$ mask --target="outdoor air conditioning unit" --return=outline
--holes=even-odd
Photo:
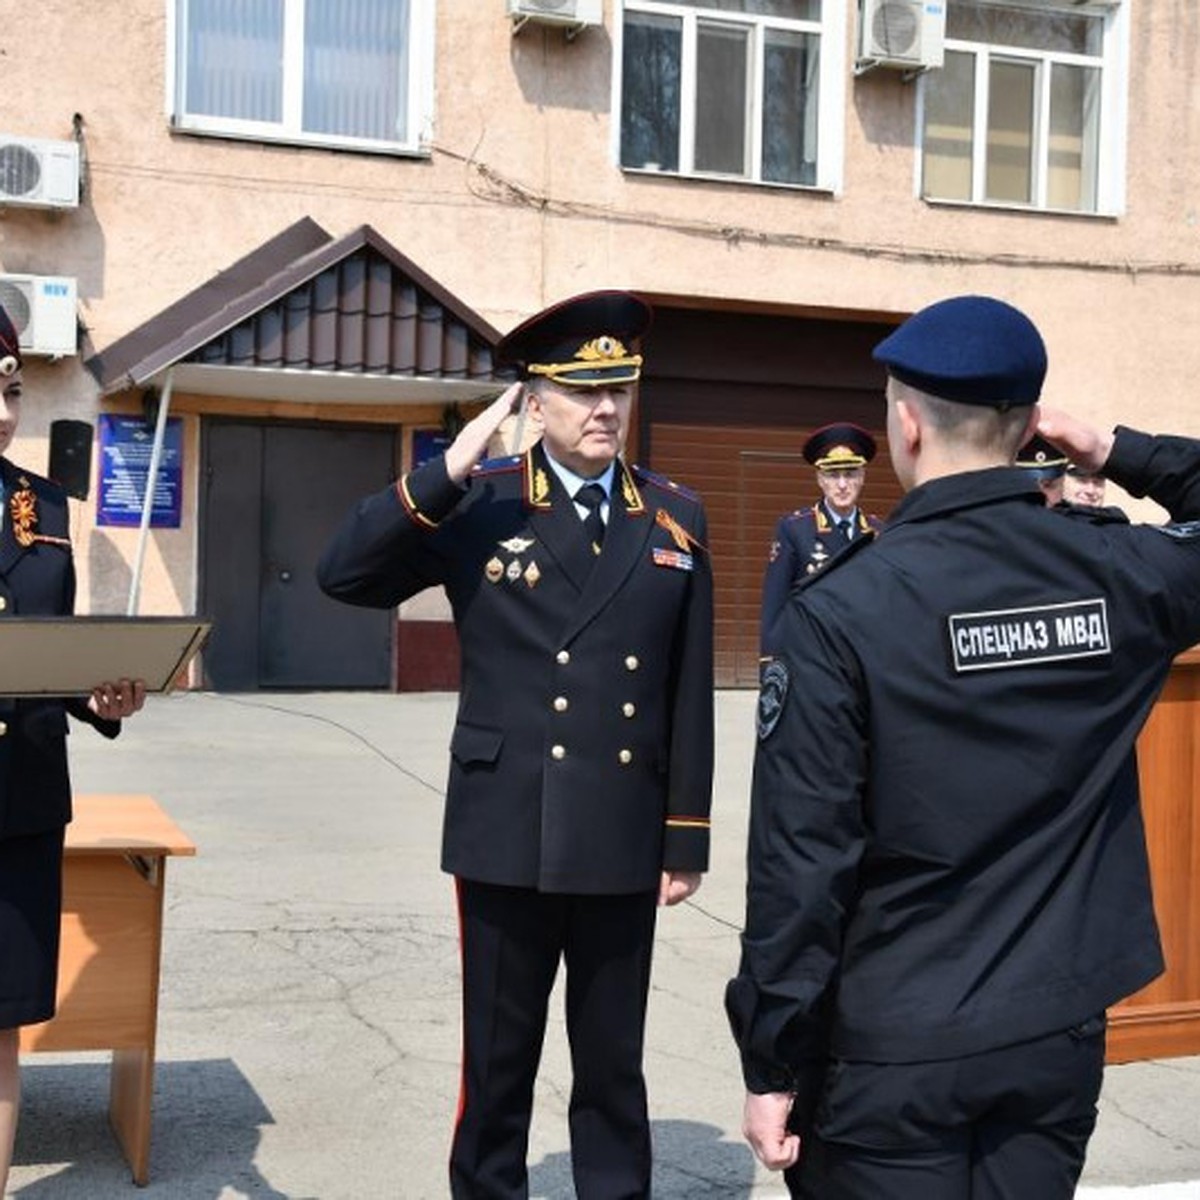
[[[942,67],[944,58],[945,0],[861,0],[858,71],[878,66],[916,72]]]
[[[601,25],[603,21],[602,0],[507,0],[508,14],[514,21],[514,34],[528,22],[568,26],[568,37],[572,37],[582,28],[592,25]]]
[[[79,145],[76,141],[29,138],[0,134],[0,206],[15,205],[61,209],[78,207],[79,201],[80,157]]]
[[[2,274],[0,278],[0,303],[17,329],[19,346],[25,354],[57,357],[77,354],[76,279],[68,277]]]

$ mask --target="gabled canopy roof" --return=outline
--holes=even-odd
[[[384,401],[468,399],[496,388],[491,355],[500,333],[413,264],[368,225],[336,241],[310,218],[304,218],[85,362],[106,394],[157,382],[173,367],[178,388],[205,393],[307,399]]]

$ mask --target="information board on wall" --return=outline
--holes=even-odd
[[[140,526],[154,439],[154,426],[133,415],[101,414],[99,418],[99,485],[97,497],[97,526]],[[154,527],[177,528],[182,524],[182,418],[168,418],[152,503],[150,524]]]

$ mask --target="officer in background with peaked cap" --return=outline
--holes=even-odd
[[[552,987],[561,958],[566,967],[566,1018],[575,1075],[569,1113],[575,1194],[583,1200],[650,1196],[651,1152],[642,1052],[656,906],[676,904],[694,891],[707,867],[713,750],[712,582],[704,508],[694,492],[622,460],[650,307],[628,291],[599,291],[572,298],[528,319],[499,342],[496,361],[516,369],[521,379],[465,427],[447,451],[355,508],[321,560],[318,579],[328,594],[351,603],[389,608],[429,586],[445,586],[461,644],[462,682],[446,800],[442,864],[456,879],[461,923],[464,1021],[462,1093],[450,1164],[453,1197],[527,1197],[526,1153],[534,1086]],[[487,443],[522,403],[541,436],[524,454],[480,463]]]
[[[803,458],[815,468],[816,481],[823,498],[810,507],[798,509],[777,519],[762,588],[760,619],[760,649],[763,656],[770,656],[772,645],[770,631],[796,580],[821,570],[829,560],[861,535],[869,537],[883,527],[880,519],[859,509],[858,503],[865,481],[865,466],[876,456],[876,442],[868,431],[853,423],[841,422],[820,427],[808,439],[802,449]]]
[[[1105,1010],[1163,970],[1140,815],[1134,743],[1175,654],[1200,640],[1200,441],[1117,429],[1109,434],[1037,405],[1048,362],[1041,334],[1025,314],[994,297],[964,296],[937,302],[908,319],[874,351],[887,370],[888,452],[907,494],[867,553],[852,546],[821,572],[800,582],[776,625],[776,655],[762,673],[749,840],[747,909],[739,972],[726,994],[747,1088],[745,1130],[761,1161],[784,1171],[793,1196],[845,1200],[1071,1200],[1094,1124],[1105,1055]],[[1103,521],[1087,510],[1047,506],[1013,458],[1035,429],[1080,464],[1164,505],[1174,522],[1162,528]]]
[[[1061,502],[1064,496],[1064,478],[1069,466],[1069,460],[1066,455],[1041,435],[1035,435],[1019,450],[1015,460],[1015,465],[1024,469],[1042,491],[1047,505],[1052,506]]]

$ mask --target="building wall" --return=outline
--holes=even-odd
[[[915,84],[888,70],[852,76],[854,16],[846,27],[844,187],[840,195],[622,173],[613,163],[612,80],[616,3],[606,0],[604,25],[568,42],[558,30],[528,26],[514,38],[501,0],[437,0],[435,125],[428,157],[408,158],[263,144],[172,133],[166,121],[167,0],[40,0],[17,21],[0,23],[0,132],[67,138],[79,113],[87,162],[87,195],[79,210],[58,214],[10,208],[0,218],[0,270],[77,276],[85,354],[104,347],[291,223],[309,215],[336,237],[366,222],[502,331],[549,301],[598,285],[622,285],[692,306],[869,318],[902,315],[946,294],[976,290],[1001,296],[1029,311],[1045,333],[1052,361],[1044,401],[1081,410],[1102,423],[1124,422],[1200,435],[1200,410],[1190,395],[1200,356],[1193,330],[1200,326],[1200,176],[1194,166],[1200,142],[1200,7],[1177,0],[1137,0],[1132,10],[1128,95],[1127,207],[1119,219],[927,204],[914,196]],[[185,410],[188,451],[184,528],[155,532],[147,562],[143,612],[178,611],[195,599],[198,403]],[[15,457],[36,471],[45,468],[45,431],[52,416],[94,417],[99,401],[81,358],[29,364],[27,412]],[[137,538],[132,531],[92,530],[94,502],[77,506],[84,607],[119,611]]]

